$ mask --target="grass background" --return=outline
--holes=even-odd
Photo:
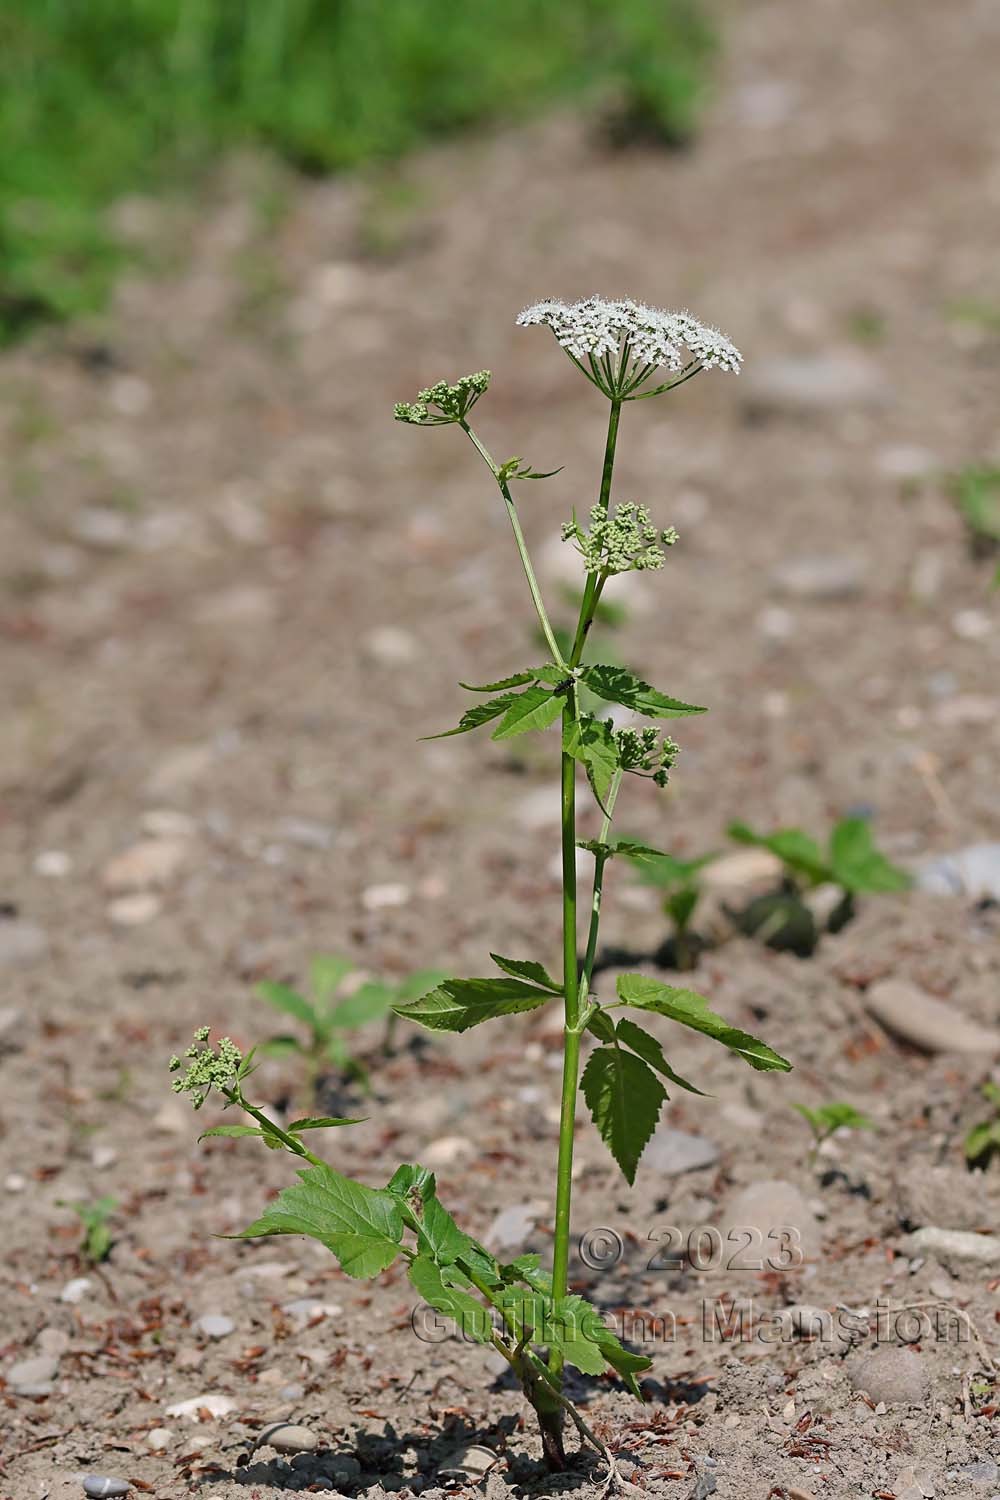
[[[422,141],[477,126],[517,119],[552,102],[582,97],[627,138],[639,134],[675,144],[689,138],[702,94],[714,38],[697,0],[479,0],[455,7],[436,0],[0,0],[0,341],[16,338],[40,322],[72,316],[101,304],[124,254],[109,225],[107,206],[121,194],[161,190],[190,179],[232,147],[259,143],[307,173],[329,172],[397,157]]]

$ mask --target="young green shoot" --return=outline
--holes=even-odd
[[[1000,1155],[1000,1086],[988,1080],[981,1088],[982,1097],[992,1106],[991,1114],[968,1132],[963,1143],[963,1151],[969,1169],[985,1169],[990,1165],[994,1157]]]
[[[608,1464],[608,1489],[619,1482],[613,1456],[585,1422],[562,1388],[566,1365],[590,1375],[615,1372],[635,1395],[649,1359],[624,1348],[591,1305],[569,1289],[574,1140],[579,1093],[629,1185],[671,1088],[702,1092],[673,1069],[662,1042],[647,1026],[662,1017],[719,1042],[755,1070],[788,1071],[790,1064],[770,1047],[713,1012],[705,996],[640,974],[620,974],[613,995],[596,993],[594,971],[606,868],[617,857],[659,853],[611,834],[619,796],[639,780],[665,786],[679,749],[658,723],[705,712],[701,707],[658,690],[625,666],[583,659],[604,590],[623,572],[659,572],[678,539],[640,504],[619,501],[612,490],[616,452],[625,407],[675,389],[706,369],[738,372],[741,356],[728,339],[684,313],[660,312],[632,301],[592,298],[580,303],[542,302],[520,314],[519,325],[549,327],[573,365],[608,405],[604,451],[594,502],[584,522],[573,515],[562,531],[580,555],[584,583],[572,636],[557,638],[534,568],[514,495],[520,484],[548,477],[519,458],[497,462],[470,421],[491,382],[487,371],[430,386],[394,409],[397,420],[418,427],[452,427],[467,439],[490,475],[505,513],[548,658],[477,686],[463,684],[476,700],[443,735],[463,735],[489,724],[494,742],[554,730],[561,792],[562,965],[554,975],[536,957],[491,956],[500,976],[444,979],[417,997],[393,1004],[395,1013],[434,1032],[459,1032],[496,1020],[558,1006],[562,1013],[562,1074],[551,1272],[531,1254],[503,1264],[459,1228],[438,1199],[433,1175],[415,1164],[401,1165],[383,1188],[342,1177],[304,1145],[303,1132],[346,1122],[308,1119],[283,1126],[247,1099],[242,1089],[251,1065],[227,1039],[212,1049],[200,1033],[174,1086],[201,1107],[212,1088],[256,1123],[216,1128],[215,1133],[252,1135],[304,1159],[300,1183],[286,1189],[243,1234],[307,1233],[328,1246],[351,1277],[374,1277],[401,1259],[416,1293],[469,1336],[503,1355],[537,1416],[545,1458],[554,1471],[567,1467],[562,1430],[567,1419]],[[582,921],[577,888],[577,772],[583,774],[601,820],[599,837],[582,843],[594,854],[593,883]],[[630,711],[634,721],[622,725],[610,717],[612,705]]]
[[[80,1221],[82,1228],[80,1255],[91,1264],[96,1265],[106,1260],[114,1243],[109,1222],[118,1206],[116,1198],[105,1196],[95,1200],[61,1204],[72,1209]]]
[[[832,1101],[822,1105],[811,1107],[797,1103],[792,1106],[806,1121],[812,1133],[813,1142],[808,1159],[810,1167],[814,1167],[820,1146],[837,1131],[843,1128],[852,1129],[876,1129],[873,1121],[848,1103]]]
[[[702,893],[701,871],[718,856],[714,852],[687,861],[668,854],[636,854],[629,857],[643,883],[664,891],[663,908],[672,925],[672,934],[666,952],[671,967],[681,971],[691,970],[696,964],[701,941],[692,929],[695,912]]]

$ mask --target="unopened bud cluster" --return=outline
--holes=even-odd
[[[679,538],[674,528],[660,530],[651,523],[648,508],[631,503],[616,505],[612,510],[597,503],[590,510],[590,527],[586,530],[575,520],[565,523],[562,529],[563,540],[574,540],[588,573],[618,574],[631,571],[654,570],[662,567],[665,560],[664,547],[672,547]]]
[[[491,378],[491,372],[485,370],[460,378],[454,385],[441,381],[419,392],[414,403],[397,403],[393,409],[396,420],[415,425],[445,425],[462,421],[487,389]]]
[[[175,1079],[171,1085],[175,1093],[191,1093],[194,1109],[201,1108],[212,1086],[224,1091],[233,1086],[243,1062],[243,1055],[229,1037],[223,1037],[215,1048],[208,1043],[211,1028],[203,1027],[194,1033],[194,1041],[184,1054],[188,1064],[182,1076]],[[170,1059],[169,1070],[178,1073],[184,1066],[184,1060],[176,1055]]]
[[[626,727],[613,731],[622,770],[650,777],[659,788],[666,786],[680,748],[669,736],[660,737],[658,730],[654,726],[638,729]]]

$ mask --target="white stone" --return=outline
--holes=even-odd
[[[1000,1051],[1000,1030],[992,1031],[965,1017],[958,1011],[903,979],[885,979],[871,986],[864,996],[864,1007],[887,1031],[926,1052],[939,1053],[955,1052],[991,1057]]]
[[[146,1444],[152,1451],[157,1452],[165,1450],[170,1444],[173,1439],[173,1434],[171,1430],[163,1427],[155,1427],[148,1432],[146,1438]]]
[[[410,901],[410,888],[402,883],[385,883],[368,886],[362,893],[362,904],[366,910],[373,911],[404,906]]]
[[[93,1284],[92,1280],[87,1277],[76,1277],[66,1283],[60,1294],[60,1301],[72,1305],[78,1305],[89,1293]]]
[[[72,868],[72,858],[63,850],[46,850],[41,852],[35,857],[34,866],[35,871],[39,876],[56,879],[63,878],[69,874]]]
[[[107,912],[108,918],[114,925],[124,927],[134,927],[147,924],[161,914],[163,907],[161,899],[152,892],[135,892],[130,894],[119,896],[108,903]]]
[[[200,1413],[206,1410],[213,1419],[227,1415],[236,1409],[236,1402],[224,1394],[208,1393],[175,1403],[166,1408],[165,1414],[169,1417],[182,1417],[196,1422],[201,1420]]]
[[[984,611],[976,609],[966,609],[957,612],[952,618],[952,629],[959,638],[972,641],[983,639],[993,631],[993,622],[991,616]]]
[[[365,636],[363,645],[367,655],[374,660],[384,665],[405,665],[415,660],[418,653],[418,642],[412,634],[396,626],[384,625],[371,631]]]
[[[177,875],[189,857],[191,847],[189,838],[155,837],[142,840],[112,858],[105,866],[102,873],[102,882],[106,890],[114,894],[160,887],[169,884]]]
[[[269,1446],[282,1453],[312,1452],[317,1448],[319,1441],[318,1436],[306,1427],[283,1422],[262,1430],[257,1439],[256,1447]]]
[[[196,1326],[200,1332],[210,1339],[216,1340],[226,1337],[235,1331],[236,1326],[232,1319],[224,1315],[208,1313],[201,1316],[197,1321]]]

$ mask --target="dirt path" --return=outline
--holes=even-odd
[[[823,830],[848,807],[870,807],[886,851],[905,861],[999,838],[1000,634],[987,565],[973,562],[938,473],[999,454],[1000,14],[992,3],[773,1],[731,21],[726,86],[694,153],[605,155],[571,119],[430,154],[406,169],[405,186],[296,185],[277,231],[265,227],[275,174],[241,163],[199,212],[136,202],[121,211],[156,268],[129,281],[103,325],[8,355],[0,366],[7,482],[0,514],[0,897],[0,1056],[5,1225],[2,1497],[81,1494],[78,1472],[121,1475],[161,1497],[261,1495],[326,1480],[347,1492],[436,1488],[439,1459],[466,1439],[511,1447],[483,1488],[539,1485],[533,1433],[515,1430],[521,1407],[472,1348],[411,1337],[406,1283],[351,1284],[309,1242],[223,1243],[289,1175],[241,1141],[196,1146],[191,1118],[168,1095],[162,1061],[207,1020],[247,1044],[270,1025],[251,989],[259,977],[301,977],[310,953],[343,950],[375,973],[431,966],[481,973],[488,947],[554,959],[558,948],[551,749],[413,742],[454,720],[458,677],[506,672],[530,657],[531,624],[506,533],[482,471],[453,435],[395,427],[390,406],[428,381],[490,365],[495,386],[480,409],[487,442],[565,472],[525,496],[525,527],[551,574],[559,522],[590,497],[602,439],[598,401],[541,332],[515,330],[513,314],[536,296],[627,292],[716,321],[745,351],[745,376],[709,378],[627,412],[619,489],[683,533],[666,574],[628,592],[628,619],[611,644],[663,688],[713,709],[677,732],[685,750],[670,794],[632,802],[624,822],[679,853],[720,846],[729,818]],[[671,1106],[669,1126],[710,1139],[710,1164],[679,1175],[667,1149],[626,1191],[590,1127],[581,1125],[578,1224],[622,1236],[613,1270],[574,1269],[607,1309],[673,1313],[642,1409],[605,1384],[579,1390],[592,1420],[651,1495],[733,1497],[963,1496],[1000,1493],[999,1446],[983,1352],[946,1326],[894,1370],[912,1399],[873,1408],[851,1389],[857,1355],[799,1339],[729,1348],[705,1338],[702,1308],[744,1296],[760,1317],[800,1303],[853,1310],[862,1351],[880,1298],[961,1306],[994,1341],[998,1266],[915,1252],[901,1223],[962,1230],[996,1228],[997,1167],[986,1182],[963,1176],[961,1138],[980,1113],[989,1055],[923,1055],[892,1042],[864,1012],[864,990],[881,978],[905,979],[993,1029],[1000,1008],[997,907],[919,893],[876,899],[807,963],[736,940],[712,952],[694,980],[732,1020],[761,1032],[797,1064],[790,1079],[757,1078],[694,1039],[672,1055],[716,1096]],[[549,1022],[513,1021],[487,1034],[404,1054],[378,1071],[370,1125],[332,1142],[332,1160],[372,1180],[430,1151],[447,1204],[480,1235],[503,1207],[525,1204],[525,1246],[548,1247],[558,1074]],[[812,1260],[795,1276],[662,1265],[664,1231],[732,1224],[745,1186],[768,1178],[797,1190]],[[814,1173],[792,1102],[845,1097],[874,1116],[878,1132],[835,1142]],[[237,1466],[266,1420],[292,1417],[354,1461],[292,1468],[266,1448],[250,1469]],[[104,1195],[120,1202],[112,1257],[96,1274],[79,1263],[71,1201]],[[608,908],[607,939],[642,951],[664,935],[655,906],[620,877]],[[13,1394],[9,1366],[35,1357],[59,1361],[36,1397]],[[166,1408],[212,1394],[229,1399],[226,1415],[197,1423]],[[269,1062],[260,1088],[278,1100],[294,1074]],[[205,1312],[232,1319],[235,1331],[214,1341],[196,1327]]]

